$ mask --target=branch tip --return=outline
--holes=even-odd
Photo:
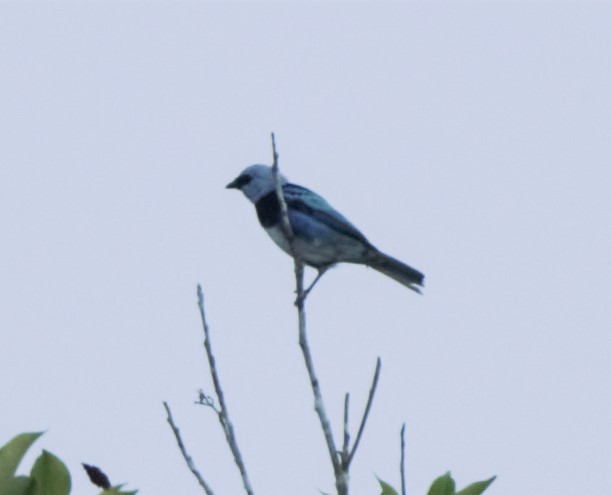
[[[401,429],[401,458],[400,463],[401,485],[401,490],[402,495],[406,495],[405,467],[405,429],[406,425],[404,422]]]
[[[206,493],[208,495],[214,495],[214,493],[210,486],[198,471],[191,457],[187,451],[181,436],[180,432],[173,419],[171,411],[168,403],[164,400],[163,404],[167,414],[167,421],[173,432],[180,451],[188,467]]]
[[[376,363],[376,367],[374,373],[374,375],[370,389],[368,398],[359,429],[353,446],[351,451],[348,456],[347,463],[348,468],[354,456],[359,444],[361,438],[364,431],[365,426],[373,401],[379,378],[381,367],[381,360],[378,356]]]

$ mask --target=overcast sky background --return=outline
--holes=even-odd
[[[333,478],[297,341],[292,262],[260,230],[253,207],[241,194],[224,188],[246,165],[271,162],[270,131],[276,132],[281,168],[292,181],[320,192],[383,250],[426,272],[423,297],[364,267],[340,266],[325,276],[307,303],[310,342],[336,438],[340,433],[343,393],[352,392],[352,435],[364,404],[377,355],[384,361],[378,393],[350,478],[354,495],[378,493],[376,475],[399,487],[399,429],[406,421],[408,493],[424,494],[433,478],[451,469],[460,486],[497,474],[490,495],[594,493],[611,484],[611,316],[611,8],[608,4],[463,2],[218,4],[202,2],[90,2],[0,3],[0,378],[0,445],[22,431],[48,430],[21,468],[25,473],[42,447],[64,459],[72,474],[75,495],[94,494],[79,462],[102,466],[114,483],[125,482],[145,494],[202,493],[183,462],[165,419],[162,401],[168,399],[195,462],[218,494],[240,493],[240,482],[213,411],[193,405],[198,387],[211,392],[195,295],[196,283],[203,283],[213,344],[230,411],[256,494],[333,492]]]

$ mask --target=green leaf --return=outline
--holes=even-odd
[[[496,476],[494,476],[487,480],[476,482],[469,485],[457,493],[456,495],[479,495],[485,491],[496,478]]]
[[[437,478],[432,484],[428,492],[428,495],[451,495],[455,494],[455,483],[449,471],[443,475]]]
[[[35,432],[33,433],[25,433],[18,435],[11,440],[0,449],[0,493],[4,493],[8,483],[13,477],[21,460],[29,448],[44,432]]]
[[[19,476],[10,479],[6,485],[1,491],[2,495],[29,495],[34,484],[32,478],[25,476]]]
[[[36,486],[33,495],[69,495],[71,486],[70,474],[62,461],[51,453],[44,450],[36,461],[31,471],[31,477],[35,480]]]
[[[378,478],[378,481],[382,489],[381,495],[398,495],[398,492],[389,484]]]

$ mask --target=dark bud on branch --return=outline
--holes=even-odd
[[[91,482],[95,485],[106,490],[112,487],[108,478],[98,467],[89,465],[84,463],[83,462],[83,466]]]

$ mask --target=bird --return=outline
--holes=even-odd
[[[306,295],[327,270],[338,263],[349,263],[365,265],[389,277],[419,294],[424,282],[423,273],[380,251],[349,221],[322,197],[309,189],[289,182],[283,175],[279,174],[282,191],[287,208],[289,222],[293,232],[292,246],[283,228],[281,208],[276,189],[276,181],[271,166],[260,164],[254,164],[243,170],[226,188],[239,190],[254,204],[260,224],[275,243],[289,255],[294,255],[303,263],[318,270],[317,276],[305,293]]]

